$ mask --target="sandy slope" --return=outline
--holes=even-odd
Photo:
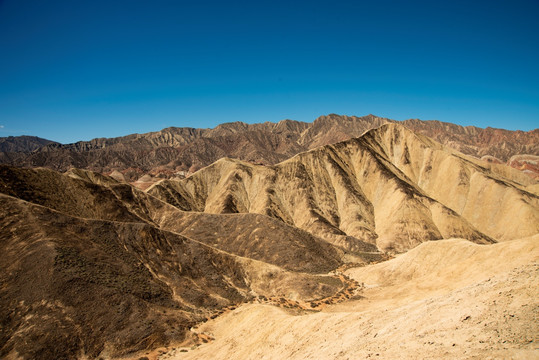
[[[444,238],[461,237],[481,244],[533,235],[539,231],[537,224],[539,203],[536,196],[521,189],[522,185],[513,184],[511,180],[501,180],[489,170],[467,160],[438,143],[416,134],[402,126],[389,124],[368,132],[360,138],[305,152],[272,167],[254,165],[236,160],[224,158],[181,181],[165,180],[147,189],[148,193],[183,210],[218,214],[225,213],[255,213],[270,216],[306,231],[335,245],[351,251],[361,251],[366,243],[375,244],[381,251],[404,252],[424,241]],[[517,223],[506,220],[500,215],[510,211],[523,220]],[[475,174],[473,184],[466,179]],[[500,234],[501,238],[492,237],[487,231],[494,234]]]
[[[329,307],[322,312],[306,315],[296,315],[268,305],[247,305],[203,325],[198,331],[203,331],[216,339],[212,342],[187,352],[171,349],[160,358],[185,359],[342,359],[375,358],[383,359],[452,358],[488,359],[495,358],[530,359],[539,357],[539,235],[529,238],[491,245],[478,245],[456,239],[425,243],[413,250],[390,261],[367,267],[348,270],[349,275],[365,283],[364,298]]]

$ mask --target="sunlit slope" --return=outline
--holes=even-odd
[[[370,294],[369,298],[373,306],[393,306],[399,302],[403,303],[420,299],[428,295],[446,293],[509,271],[523,264],[533,263],[539,261],[539,234],[535,236],[486,246],[472,243],[463,239],[454,239],[432,242],[427,242],[389,261],[364,268],[349,269],[348,275],[365,284]]]
[[[539,196],[526,187],[530,181],[519,172],[507,166],[496,165],[490,166],[479,160],[466,156],[448,148],[444,147],[428,138],[409,131],[403,131],[397,126],[387,126],[387,131],[371,131],[363,137],[369,145],[383,155],[411,181],[431,197],[455,211],[482,232],[498,240],[505,240],[534,235],[539,232]]]
[[[333,244],[352,251],[359,251],[367,243],[376,244],[380,249],[400,252],[414,247],[426,240],[459,237],[480,243],[486,243],[534,235],[539,232],[539,201],[537,195],[519,181],[522,175],[515,171],[483,164],[396,124],[386,124],[355,139],[301,153],[278,165],[267,167],[224,158],[183,180],[165,180],[151,187],[149,193],[183,210],[212,213],[253,213],[264,214],[300,228],[324,239]],[[513,215],[520,220],[513,221]]]
[[[348,271],[353,277],[366,283],[360,299],[330,307],[321,313],[296,316],[273,307],[258,305],[245,306],[203,326],[202,330],[215,337],[214,341],[188,353],[170,352],[161,359],[213,359],[224,358],[247,359],[255,358],[320,359],[379,358],[402,359],[455,359],[504,358],[523,359],[536,358],[538,354],[539,330],[537,319],[539,315],[539,238],[535,237],[490,245],[478,245],[459,239],[425,243],[388,262]]]

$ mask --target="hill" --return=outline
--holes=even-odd
[[[188,329],[227,309],[257,297],[292,297],[297,301],[311,301],[331,296],[344,285],[338,278],[324,274],[342,264],[343,252],[315,237],[298,229],[281,229],[285,224],[259,215],[221,216],[209,215],[210,220],[198,215],[196,226],[183,212],[126,184],[122,184],[111,178],[84,170],[73,170],[65,174],[47,169],[23,169],[0,166],[0,247],[4,260],[1,265],[0,356],[49,359],[109,356],[115,357],[172,343],[197,344],[203,339]],[[220,238],[200,227],[209,224],[220,224]],[[166,220],[185,218],[186,223],[157,224]],[[245,230],[240,244],[233,234],[237,229]],[[188,233],[191,237],[182,236],[179,232]]]
[[[0,152],[17,152],[28,153],[38,149],[44,146],[54,144],[59,144],[49,140],[45,139],[34,136],[11,136],[7,137],[0,137]]]
[[[245,306],[203,325],[200,330],[212,335],[216,340],[184,354],[173,348],[158,359],[216,359],[223,358],[246,359],[256,358],[319,359],[375,358],[388,359],[468,359],[493,358],[531,359],[537,357],[538,333],[538,285],[539,238],[535,236],[492,245],[477,245],[462,239],[453,239],[424,243],[413,250],[390,261],[348,271],[349,275],[363,283],[363,288],[353,300],[329,307],[320,313],[296,315],[271,306],[257,304]]]
[[[539,231],[538,197],[519,181],[533,181],[505,167],[505,172],[459,153],[396,124],[387,124],[358,138],[304,152],[274,166],[267,167],[224,158],[183,180],[164,180],[147,189],[149,193],[183,210],[211,213],[251,213],[264,214],[317,235],[335,245],[351,251],[359,251],[369,242],[386,251],[406,251],[423,241],[443,238],[462,237],[482,243],[533,235]],[[504,216],[508,212],[518,215],[522,222],[512,222]]]

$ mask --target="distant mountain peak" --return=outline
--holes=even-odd
[[[35,136],[28,136],[25,135],[21,136],[11,136],[0,138],[0,152],[17,152],[28,153],[47,145],[52,144],[59,144],[53,141]]]

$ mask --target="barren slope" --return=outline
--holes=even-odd
[[[143,222],[165,230],[176,232],[236,255],[252,258],[296,271],[325,273],[341,265],[342,252],[311,234],[260,214],[215,215],[207,214],[187,213],[126,184],[122,184],[109,177],[88,171],[75,169],[63,174],[47,169],[20,169],[0,165],[0,192],[63,212],[77,217],[125,222]],[[366,250],[377,251],[373,245]]]
[[[2,264],[1,315],[2,326],[0,348],[0,356],[49,359],[74,358],[84,354],[92,358],[100,354],[117,355],[166,343],[172,340],[182,341],[191,336],[187,331],[190,326],[203,319],[204,311],[242,302],[247,296],[249,290],[242,266],[229,256],[175,234],[166,233],[141,223],[124,223],[76,218],[0,194],[1,223],[0,244],[4,260]]]
[[[387,125],[385,131],[371,131],[362,138],[387,159],[414,184],[430,197],[445,205],[467,220],[476,228],[485,234],[498,240],[505,240],[530,236],[539,232],[539,197],[525,187],[533,181],[510,168],[497,165],[489,165],[448,148],[444,147],[428,138],[416,134],[410,131],[402,131],[400,127],[395,125]]]
[[[326,273],[338,267],[342,262],[342,251],[337,251],[333,246],[311,234],[272,218],[257,214],[225,214],[186,213],[178,211],[164,215],[158,225],[162,228],[178,232],[188,237],[196,239],[212,246],[240,256],[259,260],[276,265],[288,270],[318,273]],[[372,246],[366,250],[376,251],[376,247]]]
[[[217,359],[221,358],[248,359],[329,359],[371,358],[392,359],[472,359],[495,358],[530,359],[539,356],[539,237],[530,238],[491,245],[476,245],[464,240],[450,240],[426,243],[407,253],[385,263],[352,270],[351,274],[366,284],[361,299],[330,307],[320,313],[298,316],[274,307],[262,305],[243,306],[227,315],[205,324],[199,329],[216,338],[213,342],[186,353],[171,350],[160,359]]]
[[[533,235],[539,231],[539,197],[525,186],[531,180],[506,167],[483,163],[456,152],[396,124],[387,124],[358,138],[312,150],[298,155],[273,167],[259,166],[231,159],[222,159],[184,180],[165,180],[148,189],[149,193],[183,210],[213,213],[252,213],[265,214],[310,232],[336,245],[351,251],[365,251],[367,243],[375,244],[382,250],[403,251],[412,248],[423,241],[455,237],[462,237],[482,243]],[[506,213],[515,214],[521,221],[513,221]]]
[[[184,229],[180,221],[187,214],[126,184],[121,184],[108,177],[82,170],[74,170],[64,175],[48,169],[21,169],[0,166],[0,249],[4,259],[0,267],[0,323],[0,356],[49,359],[108,356],[114,356],[184,341],[190,345],[202,340],[188,328],[231,305],[236,305],[257,296],[292,297],[303,302],[331,296],[343,286],[340,280],[332,277],[311,274],[330,271],[341,264],[341,254],[330,245],[298,229],[289,232],[281,222],[259,215],[226,217],[199,215],[195,223],[185,218],[190,235],[201,237],[199,241],[162,229],[168,227],[178,231]],[[215,236],[198,226],[220,226],[225,238],[212,245]],[[179,221],[160,228],[157,222],[174,218]],[[240,243],[233,235],[237,229],[245,230]],[[265,229],[266,224],[272,224],[273,228]],[[232,253],[253,257],[240,257]]]
[[[391,122],[355,138],[303,152],[271,167],[225,157],[182,180],[164,180],[144,192],[122,181],[123,174],[114,172],[116,179],[87,170],[71,169],[64,174],[44,168],[26,169],[0,165],[0,290],[0,358],[78,358],[155,357],[159,346],[171,350],[163,357],[200,358],[369,358],[434,358],[537,357],[539,313],[539,194],[536,181],[507,166],[473,158]],[[65,167],[73,160],[102,167],[139,161],[156,175],[186,166],[182,156],[205,161],[227,154],[256,161],[260,155],[274,163],[312,144],[344,138],[366,122],[386,122],[377,117],[354,118],[341,129],[338,116],[312,125],[290,121],[249,125],[234,123],[207,130],[169,128],[161,132],[67,145],[71,158],[64,156],[65,147],[49,146],[32,154]],[[387,262],[343,271],[353,265],[388,258],[377,249],[397,253],[411,250]],[[278,304],[287,311],[253,303]],[[178,352],[210,341],[193,352]],[[519,164],[534,158],[521,157],[512,159]],[[150,168],[159,161],[167,162],[162,167]],[[520,134],[524,146],[529,134]],[[133,175],[143,170],[131,167]],[[457,237],[465,239],[430,241]]]
[[[483,129],[471,126],[463,127],[458,125],[436,121],[406,120],[402,122],[370,115],[360,117],[331,114],[319,117],[311,123],[286,120],[275,123],[246,124],[241,122],[225,123],[211,129],[178,128],[172,127],[156,132],[136,134],[115,138],[101,138],[69,144],[48,143],[41,139],[28,137],[0,138],[0,163],[31,167],[42,166],[65,172],[71,167],[82,168],[109,174],[115,170],[121,171],[128,181],[133,182],[145,174],[170,178],[206,166],[223,157],[229,157],[264,164],[276,164],[300,152],[360,136],[366,131],[388,123],[400,123],[449,147],[479,158],[484,157],[496,162],[507,163],[535,177],[539,176],[536,167],[532,163],[525,167],[509,159],[513,156],[520,155],[539,156],[539,129],[526,132],[489,128]]]
[[[299,135],[308,124],[284,120],[276,124],[270,123],[248,125],[243,123],[232,123],[220,125],[213,129],[167,128],[160,131],[144,134],[136,134],[115,138],[101,138],[69,144],[52,143],[23,153],[13,153],[15,147],[5,147],[0,154],[0,162],[13,165],[32,167],[45,167],[61,171],[65,171],[72,167],[86,169],[103,173],[110,173],[114,170],[121,170],[130,182],[147,173],[161,174],[167,177],[179,171],[194,171],[225,156],[230,156],[252,161],[267,163],[276,163],[306,149],[297,142]],[[18,139],[19,143],[25,139]]]
[[[538,155],[539,151],[539,129],[535,129],[527,132],[518,130],[514,131],[492,128],[488,127],[484,129],[472,126],[468,126],[464,127],[454,124],[437,121],[423,121],[416,119],[402,121],[403,124],[416,132],[423,134],[445,145],[465,154],[472,155],[479,158],[488,155],[495,157],[501,160],[505,163],[509,161],[511,156],[519,154],[527,154]]]
[[[0,137],[0,152],[20,152],[25,153],[33,151],[47,145],[52,144],[58,144],[52,141],[34,136],[10,136],[8,137]]]

